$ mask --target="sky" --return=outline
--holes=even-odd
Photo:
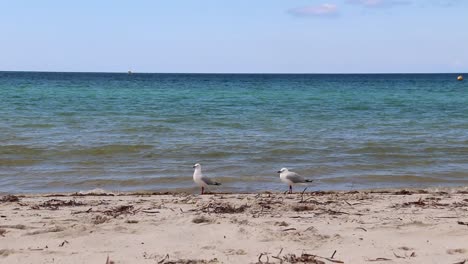
[[[0,71],[46,71],[119,72],[200,73],[397,73],[468,72],[468,0],[224,0],[83,0],[75,1],[53,0],[0,0]]]

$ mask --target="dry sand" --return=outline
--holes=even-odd
[[[328,263],[468,263],[468,191],[465,187],[439,190],[389,190],[349,192],[310,192],[289,195],[280,193],[244,194],[211,194],[202,196],[187,194],[121,194],[110,196],[82,195],[44,195],[4,196],[0,202],[0,263],[112,263]]]

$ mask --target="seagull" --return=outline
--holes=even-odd
[[[306,179],[300,175],[294,172],[290,171],[286,168],[283,168],[276,173],[280,173],[280,178],[283,182],[288,184],[289,186],[289,194],[292,194],[292,185],[304,184],[310,182],[314,181],[312,180]]]
[[[209,185],[221,185],[221,183],[214,181],[209,178],[202,175],[201,169],[201,165],[198,163],[197,163],[192,167],[196,170],[194,170],[193,178],[194,182],[200,186],[201,188],[201,193],[203,196],[204,192],[204,189]]]

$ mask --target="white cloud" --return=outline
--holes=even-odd
[[[348,3],[353,4],[360,5],[366,7],[372,8],[385,7],[391,7],[411,4],[411,2],[407,0],[347,0]]]
[[[287,12],[295,16],[315,16],[321,17],[319,16],[326,17],[334,16],[338,15],[338,8],[336,5],[332,4],[320,4],[322,5],[312,6],[307,6],[291,9]]]

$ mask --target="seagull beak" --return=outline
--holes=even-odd
[[[192,166],[194,168],[197,166]]]
[[[281,171],[277,171],[277,173],[281,173]]]

